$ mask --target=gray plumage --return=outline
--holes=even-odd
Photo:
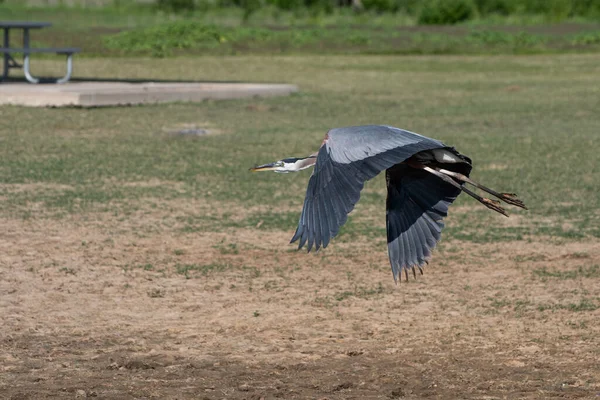
[[[442,218],[446,216],[448,208],[460,191],[436,177],[421,170],[408,171],[410,167],[400,164],[416,154],[427,150],[449,148],[439,141],[422,136],[412,132],[392,127],[371,125],[333,129],[328,132],[324,145],[319,150],[314,171],[309,181],[303,208],[297,229],[291,242],[299,241],[299,249],[306,245],[309,252],[314,248],[327,247],[331,239],[336,236],[360,197],[360,193],[366,181],[387,170],[388,199],[387,204],[387,222],[388,250],[393,274],[396,279],[404,268],[420,267],[427,261],[434,246],[440,238],[443,225]]]
[[[333,129],[328,132],[316,156],[286,159],[252,168],[253,171],[272,170],[279,172],[297,171],[314,165],[314,170],[309,180],[303,207],[297,228],[291,242],[299,241],[298,248],[306,246],[308,251],[327,247],[359,200],[365,182],[386,171],[387,194],[386,209],[386,220],[388,252],[394,279],[398,280],[403,270],[408,278],[408,270],[421,269],[430,257],[433,249],[441,237],[441,233],[449,207],[459,194],[463,191],[491,209],[508,216],[498,201],[484,198],[465,188],[464,184],[468,183],[497,197],[505,202],[523,208],[527,207],[513,194],[496,192],[471,180],[469,176],[472,167],[470,159],[442,142],[412,132],[389,126],[369,125]]]

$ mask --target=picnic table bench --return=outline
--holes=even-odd
[[[63,83],[68,82],[72,74],[72,59],[73,55],[81,51],[79,48],[30,48],[30,29],[39,29],[51,26],[51,23],[45,22],[28,22],[0,21],[0,29],[4,30],[3,43],[3,47],[0,47],[0,54],[3,54],[3,69],[2,80],[7,80],[10,68],[19,68],[23,67],[25,78],[32,83],[39,83],[40,79],[31,75],[30,68],[30,55],[36,53],[49,53],[62,54],[67,56],[67,72],[63,77],[55,80],[56,83]],[[22,48],[10,47],[10,29],[23,29],[23,44]],[[22,54],[24,58],[22,67],[11,55],[15,53]]]

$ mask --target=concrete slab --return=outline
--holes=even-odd
[[[297,86],[286,84],[221,83],[157,83],[151,82],[139,83],[117,82],[71,82],[64,84],[36,84],[8,82],[0,84],[0,105],[7,104],[40,107],[80,106],[87,107],[172,102],[180,101],[187,102],[194,102],[209,99],[225,99],[242,98],[258,96],[263,97],[288,95],[298,91]]]

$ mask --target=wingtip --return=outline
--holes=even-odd
[[[290,241],[290,244],[293,243],[299,239],[300,239],[301,236],[300,232],[300,228],[298,227],[295,232],[293,236]]]
[[[416,280],[417,278],[417,268],[420,274],[424,276],[423,265],[413,265],[411,266],[401,267],[397,269],[392,268],[392,273],[395,285],[397,286],[404,281],[409,282],[409,270],[412,271],[413,279]],[[423,262],[428,264],[427,259]],[[404,273],[404,279],[402,278]]]

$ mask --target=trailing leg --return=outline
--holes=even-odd
[[[458,188],[484,205],[488,208],[508,217],[508,215],[505,210],[501,207],[499,202],[495,200],[484,198],[473,192],[457,182],[449,176],[437,170],[430,167],[424,167],[423,169],[428,172],[432,173],[448,183],[449,183]]]
[[[513,193],[500,193],[493,190],[489,188],[474,181],[468,177],[462,174],[455,172],[443,169],[436,168],[437,171],[451,177],[453,177],[463,182],[468,183],[492,195],[509,204],[525,209],[528,209],[521,200],[517,198],[517,195]]]

